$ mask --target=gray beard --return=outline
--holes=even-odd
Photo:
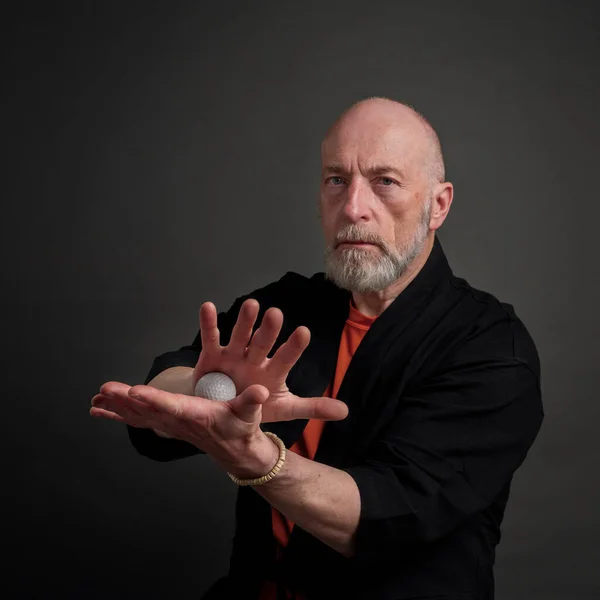
[[[422,252],[429,233],[429,221],[431,210],[431,201],[421,216],[418,228],[411,240],[399,248],[391,247],[382,240],[371,235],[365,235],[361,228],[353,224],[342,229],[337,235],[343,239],[350,240],[362,239],[379,245],[380,256],[374,256],[371,249],[351,248],[336,251],[333,245],[329,245],[325,250],[325,276],[339,287],[351,292],[362,293],[376,292],[387,288],[402,276],[416,257]]]

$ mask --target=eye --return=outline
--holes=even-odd
[[[341,177],[337,176],[331,176],[326,179],[324,183],[335,186],[339,186],[339,185],[343,184],[343,180]]]
[[[386,187],[389,187],[395,184],[396,183],[395,180],[392,179],[388,177],[381,177],[378,179],[380,183]]]

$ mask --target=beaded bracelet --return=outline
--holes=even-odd
[[[279,448],[279,455],[277,463],[274,466],[269,473],[261,477],[253,479],[241,479],[229,473],[227,474],[233,482],[240,486],[254,486],[263,484],[274,478],[280,471],[285,461],[286,455],[286,449],[283,441],[278,436],[271,432],[263,432],[276,443]]]

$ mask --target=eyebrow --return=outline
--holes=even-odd
[[[404,178],[404,173],[399,169],[390,165],[377,165],[367,170],[368,174],[375,175],[381,175],[387,173],[391,173],[395,174],[401,178]],[[331,164],[333,165],[328,165],[323,168],[323,173],[330,173],[345,174],[348,172],[341,165],[337,164]]]

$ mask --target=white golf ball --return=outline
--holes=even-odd
[[[208,399],[225,401],[235,398],[237,394],[235,385],[232,379],[220,372],[209,372],[199,379],[195,387],[195,395]]]

